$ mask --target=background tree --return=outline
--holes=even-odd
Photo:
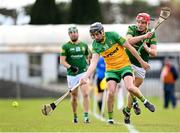
[[[57,4],[58,10],[59,8],[60,16],[62,24],[68,24],[69,22],[68,18],[69,20],[69,12],[70,6],[70,2],[61,2]]]
[[[35,24],[39,25],[44,24],[60,24],[62,21],[60,15],[60,13],[55,3],[55,0],[36,0],[35,4],[34,4],[30,13],[31,19],[30,24]]]
[[[132,3],[133,4],[128,4],[124,2],[120,4],[119,5],[121,10],[120,13],[121,13],[123,18],[122,21],[123,19],[122,23],[129,23],[133,21],[138,13],[142,12],[146,12],[148,13],[153,17],[159,15],[159,13],[157,9],[159,7],[155,6],[152,6],[150,5],[145,1],[134,0]]]
[[[100,6],[98,0],[72,0],[71,6],[70,7],[70,11],[69,15],[70,15],[69,19],[69,23],[84,24],[90,24],[96,21],[100,21],[103,22]]]

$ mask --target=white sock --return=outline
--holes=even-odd
[[[132,103],[134,105],[139,102],[137,101],[136,101]]]
[[[142,103],[146,104],[148,102],[146,98],[145,101]]]

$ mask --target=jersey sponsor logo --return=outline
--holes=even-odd
[[[82,55],[71,55],[71,58],[82,58],[84,56]]]
[[[119,49],[117,46],[114,50],[105,56],[104,57],[104,58],[108,58],[114,55]]]
[[[128,65],[130,65],[130,62],[128,57],[126,53],[125,52],[124,47],[120,45],[117,43],[115,44],[108,49],[108,50],[100,52],[100,56],[101,54],[104,58],[106,63],[106,70],[114,70],[122,68]]]

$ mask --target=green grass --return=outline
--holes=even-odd
[[[128,132],[127,127],[123,123],[123,117],[122,113],[115,109],[114,112],[114,117],[116,121],[120,122],[120,124],[110,125],[97,119],[91,115],[90,116],[91,124],[83,124],[83,112],[80,106],[78,109],[79,124],[72,124],[72,113],[70,105],[69,99],[64,100],[57,108],[51,116],[43,116],[41,113],[41,108],[42,104],[51,102],[55,99],[25,99],[19,100],[19,107],[16,108],[11,106],[13,99],[0,99],[0,132],[51,132],[92,132]],[[154,132],[152,131],[159,132],[180,132],[180,106],[175,109],[170,108],[167,110],[163,109],[162,101],[158,98],[151,98],[151,102],[155,103],[157,109],[155,113],[152,113],[145,109],[142,104],[140,105],[142,109],[142,113],[140,116],[136,116],[132,110],[132,123],[135,129],[141,132]]]

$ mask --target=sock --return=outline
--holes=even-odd
[[[109,119],[113,119],[113,112],[108,112],[108,115]]]
[[[77,113],[74,113],[74,118],[77,118]]]
[[[148,100],[146,98],[143,103],[146,104],[147,101],[148,103]]]
[[[84,118],[88,118],[88,112],[84,112]]]
[[[101,113],[102,104],[102,101],[98,101],[98,106]]]
[[[142,101],[140,102],[144,102],[146,100],[144,96],[142,96],[138,98]]]
[[[135,104],[137,102],[137,98],[134,96],[133,95],[132,100]]]
[[[131,109],[132,108],[127,107],[125,108],[126,112],[130,113]]]

